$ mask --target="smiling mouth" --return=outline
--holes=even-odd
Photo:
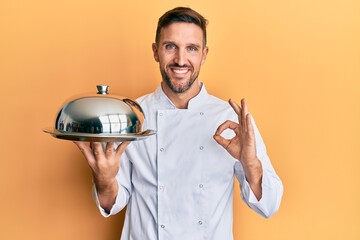
[[[172,71],[177,74],[184,74],[188,72],[190,70],[186,68],[187,69],[173,69],[172,67]]]
[[[180,75],[182,76],[186,74],[192,70],[191,66],[185,65],[184,65],[181,66],[177,64],[173,64],[168,66],[169,70],[175,74],[176,75]]]

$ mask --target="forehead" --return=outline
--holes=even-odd
[[[203,39],[203,32],[201,28],[195,24],[193,23],[180,22],[176,22],[169,25],[161,29],[160,42],[169,42],[167,41],[174,42],[187,43],[196,44],[200,44],[202,47]]]

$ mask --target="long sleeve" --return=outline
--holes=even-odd
[[[112,215],[114,215],[122,210],[127,204],[129,200],[131,194],[132,188],[130,176],[131,176],[131,171],[132,165],[130,161],[128,159],[125,152],[120,162],[120,168],[118,172],[116,177],[118,185],[118,193],[114,204],[108,214],[100,205],[95,185],[93,183],[93,197],[98,207],[100,212],[104,217],[108,217]]]
[[[276,173],[273,167],[267,154],[265,145],[259,132],[253,120],[253,124],[255,132],[256,144],[256,148],[257,156],[261,162],[263,170],[262,185],[262,198],[258,201],[246,180],[244,172],[240,162],[236,162],[234,169],[235,169],[235,174],[240,183],[242,198],[247,205],[255,211],[262,216],[266,218],[270,217],[278,211],[282,197],[283,193],[283,186],[281,181],[279,177]]]

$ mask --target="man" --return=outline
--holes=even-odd
[[[100,143],[91,143],[90,146],[82,142],[76,143],[86,158],[93,172],[94,182],[94,191],[99,208],[104,216],[115,214],[127,206],[126,216],[121,239],[184,239],[188,240],[209,239],[224,240],[232,239],[232,210],[234,174],[240,183],[242,198],[251,208],[264,217],[270,217],[278,210],[283,192],[282,184],[275,172],[266,153],[265,146],[243,99],[240,106],[231,100],[227,103],[208,94],[203,84],[198,79],[201,66],[205,62],[208,51],[206,44],[206,21],[201,15],[189,8],[178,7],[167,12],[159,19],[155,42],[152,46],[155,61],[159,63],[160,70],[163,80],[155,92],[137,99],[146,117],[143,129],[156,129],[157,134],[143,141],[125,142],[120,144],[108,143],[104,149]]]

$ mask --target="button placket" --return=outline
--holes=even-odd
[[[204,224],[203,217],[205,217],[201,215],[205,214],[202,212],[199,216],[198,220],[196,224],[197,224],[199,228],[204,228]],[[199,192],[201,195],[205,193],[205,187],[202,181],[203,181],[203,178],[199,184],[198,183],[198,188]],[[205,147],[203,143],[200,143],[199,150],[201,155],[205,154]],[[200,121],[205,121],[205,116],[204,112],[201,112],[199,113]],[[205,198],[200,198],[203,199]]]
[[[162,216],[162,210],[161,206],[162,202],[162,193],[164,189],[164,185],[161,184],[162,179],[161,174],[161,172],[159,172],[158,175],[158,201],[158,221],[160,222],[164,221],[163,217]],[[157,135],[158,139],[158,156],[157,160],[158,168],[160,167],[161,163],[162,156],[165,149],[162,146],[161,148],[162,140],[162,134],[159,134]],[[157,115],[157,119],[158,129],[159,130],[161,131],[163,124],[164,118],[164,114],[162,111],[158,111]],[[165,229],[165,225],[164,224],[160,224],[158,225],[159,231]]]

